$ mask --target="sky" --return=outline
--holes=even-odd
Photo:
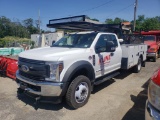
[[[91,18],[95,18],[103,22],[107,19],[109,18],[113,19],[116,17],[118,17],[129,21],[133,20],[134,16],[134,6],[135,0],[0,0],[0,16],[5,16],[13,21],[20,21],[28,18],[32,18],[37,21],[39,12],[40,10],[41,29],[46,30],[51,30],[45,26],[48,24],[50,19],[55,19],[72,16],[82,15],[86,15],[90,17]],[[160,16],[160,0],[138,0],[137,12],[137,16],[140,15],[145,15],[145,17],[151,17]]]

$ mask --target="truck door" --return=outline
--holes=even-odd
[[[156,36],[157,45],[160,47],[160,36]]]
[[[95,46],[95,52],[96,50],[96,48],[105,46],[106,45],[106,41],[111,41],[115,44],[116,50],[113,52],[104,52],[98,53],[96,52],[95,57],[96,61],[95,68],[96,77],[99,77],[116,70],[120,68],[121,67],[121,63],[122,51],[120,46],[115,35],[113,34],[101,34],[99,37]]]

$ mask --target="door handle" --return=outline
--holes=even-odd
[[[109,54],[112,56],[114,56],[114,53]]]

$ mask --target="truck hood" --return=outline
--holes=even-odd
[[[156,42],[154,41],[144,41],[145,44],[149,46],[156,45]]]
[[[45,47],[43,48],[39,48],[26,51],[23,52],[19,54],[19,57],[30,59],[36,60],[49,61],[58,61],[58,60],[60,57],[69,56],[73,57],[73,55],[77,55],[78,54],[83,53],[87,50],[83,48],[70,48],[54,47]]]

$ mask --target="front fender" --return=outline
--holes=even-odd
[[[91,65],[92,64],[87,61],[83,61],[85,60],[81,61],[78,61],[72,64],[67,70],[62,80],[62,82],[70,82],[73,75],[79,70],[83,68],[84,68],[88,71],[90,80],[93,81],[94,81],[95,77],[95,74],[93,66]]]
[[[70,84],[72,80],[73,79],[71,79],[74,74],[79,70],[83,68],[84,68],[89,72],[89,76],[91,77],[89,77],[91,81],[91,83],[93,83],[95,79],[95,74],[94,69],[91,64],[92,63],[90,63],[87,61],[78,61],[74,63],[67,69],[67,70],[62,80],[62,82],[67,83],[63,86],[62,87],[63,89],[61,95],[59,96],[64,96],[65,95]]]

